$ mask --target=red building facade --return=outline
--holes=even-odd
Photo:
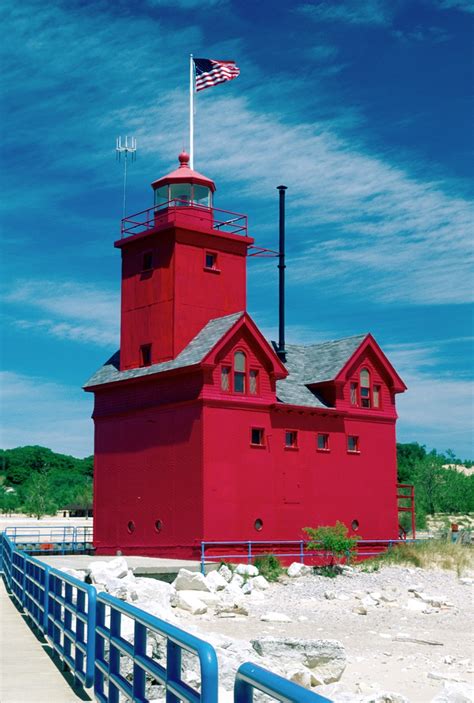
[[[88,381],[84,389],[95,394],[94,542],[97,552],[196,557],[202,541],[301,540],[303,527],[334,524],[339,519],[365,539],[392,539],[398,536],[395,427],[396,419],[395,396],[406,387],[370,333],[310,346],[287,345],[284,363],[246,312],[246,258],[253,241],[247,234],[246,217],[213,209],[214,182],[189,168],[187,154],[180,154],[180,168],[152,184],[156,206],[124,222],[123,237],[114,244],[122,253],[121,349]]]

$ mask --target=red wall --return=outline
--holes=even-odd
[[[169,409],[156,407],[141,411],[133,411],[128,415],[115,415],[95,418],[94,541],[98,553],[114,553],[119,549],[125,553],[166,554],[171,546],[173,555],[181,555],[180,545],[187,545],[200,538],[202,531],[202,425],[200,404]],[[162,520],[162,529],[158,533],[154,527],[157,520]],[[129,521],[135,522],[135,530],[131,534],[127,527]],[[185,551],[182,556],[190,555]]]
[[[393,421],[370,422],[326,415],[274,410],[250,410],[215,406],[204,408],[204,531],[206,540],[294,540],[303,537],[302,528],[309,526],[330,525],[339,519],[349,526],[355,518],[359,523],[358,534],[367,539],[397,538],[398,524],[395,495],[396,491],[395,437]],[[264,427],[266,438],[264,447],[250,446],[250,427]],[[285,430],[298,430],[298,449],[285,449]],[[347,434],[359,435],[360,454],[347,452]],[[329,433],[329,452],[317,451],[317,432]],[[257,531],[254,526],[256,518],[263,520],[263,530]]]

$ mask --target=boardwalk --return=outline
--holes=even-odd
[[[7,594],[3,580],[0,579],[0,703],[65,703],[92,700],[84,694],[78,694],[71,688],[62,674],[48,654],[48,648],[34,634]]]

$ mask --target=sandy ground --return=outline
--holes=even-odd
[[[245,640],[266,636],[337,639],[345,645],[349,663],[339,683],[315,690],[330,696],[347,691],[366,695],[376,691],[389,691],[401,694],[412,703],[428,703],[443,687],[443,680],[430,678],[429,673],[473,685],[472,671],[474,618],[472,585],[462,584],[454,572],[391,567],[372,573],[362,573],[330,579],[311,575],[274,584],[265,593],[265,602],[253,604],[249,596],[249,616],[231,620],[221,619],[207,614],[199,616],[181,615],[184,628],[186,619],[203,632],[214,632]],[[416,598],[408,589],[414,586],[430,595],[438,595],[453,606],[427,607],[426,613],[410,610]],[[352,611],[362,602],[357,598],[375,590],[397,598],[392,602],[369,606],[365,616]],[[261,615],[271,610],[291,616],[292,623],[267,623],[260,620]],[[440,644],[428,644],[397,641],[397,636],[432,641]],[[329,600],[325,597],[325,591],[333,591],[337,597]]]

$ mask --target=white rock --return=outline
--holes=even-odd
[[[223,614],[228,614],[241,615],[248,616],[248,609],[243,601],[241,600],[221,601],[216,607],[216,614],[220,616]]]
[[[427,607],[425,602],[417,599],[411,599],[407,601],[406,605],[406,609],[415,612],[425,612]]]
[[[384,592],[380,594],[380,596],[379,600],[386,603],[391,603],[396,602],[397,598],[397,597],[394,593],[390,593]]]
[[[396,693],[388,692],[382,691],[384,692],[377,692],[369,695],[363,698],[363,703],[409,703],[408,699],[400,694]]]
[[[259,576],[259,571],[257,567],[251,564],[238,564],[235,570],[235,573],[240,575],[255,576]]]
[[[470,685],[465,683],[445,682],[442,690],[432,699],[431,703],[472,703],[474,699]]]
[[[266,590],[268,589],[270,585],[269,583],[265,577],[261,575],[258,576],[252,579],[252,585],[254,590],[256,589],[262,591]]]
[[[292,619],[283,613],[274,612],[270,612],[261,616],[259,620],[266,622],[274,622],[287,623],[292,622]]]
[[[232,578],[233,574],[232,570],[225,564],[221,564],[223,565],[218,569],[218,573],[227,581],[225,582],[230,582]]]
[[[207,581],[205,576],[199,572],[192,572],[183,568],[179,570],[176,580],[172,584],[177,591],[186,590],[205,591],[210,592],[211,588]]]
[[[247,595],[251,594],[253,589],[252,580],[249,580],[243,584],[242,587],[242,593],[246,595]]]
[[[367,615],[367,608],[363,605],[358,605],[353,608],[353,612],[360,615]]]
[[[428,672],[427,677],[431,679],[451,682],[455,682],[466,683],[466,681],[455,674],[448,673],[434,672]]]
[[[381,600],[382,596],[381,592],[377,591],[373,591],[375,592],[369,592],[369,596],[374,600],[378,602]]]
[[[189,611],[193,615],[204,614],[207,610],[206,604],[201,601],[197,593],[188,591],[183,593],[183,591],[178,591],[176,599],[176,606],[184,610]]]
[[[207,574],[206,581],[210,587],[211,590],[216,591],[220,591],[225,589],[227,585],[227,580],[219,572],[214,570]]]
[[[369,595],[365,595],[361,600],[362,605],[366,607],[370,607],[378,605],[378,601],[374,599]]]
[[[459,579],[459,583],[463,585],[473,585],[474,583],[474,579],[472,578],[464,577]]]
[[[324,597],[328,600],[335,600],[336,598],[336,592],[331,590],[326,590],[324,593]]]
[[[170,600],[171,605],[175,607],[179,607],[179,597],[182,596],[185,598],[198,597],[201,602],[207,605],[212,607],[217,606],[220,602],[219,594],[210,592],[190,590],[189,591],[183,590],[180,591],[175,591]]]
[[[309,566],[298,562],[294,562],[288,567],[287,572],[288,576],[292,578],[296,578],[310,574],[312,570]]]
[[[347,662],[345,650],[341,642],[334,640],[310,640],[280,637],[263,637],[251,641],[252,646],[258,654],[272,658],[277,663],[281,662],[287,669],[294,662],[309,669],[319,681],[326,684],[338,681],[341,677]]]
[[[306,688],[310,689],[312,684],[312,674],[310,670],[305,667],[301,666],[296,668],[290,669],[287,672],[287,678],[291,681],[297,684]]]
[[[82,570],[77,570],[72,568],[60,566],[59,565],[58,569],[66,574],[75,578],[81,581],[85,581],[86,576],[86,572]]]
[[[236,573],[235,572],[230,583],[235,586],[237,586],[241,588],[245,580],[242,575]]]

